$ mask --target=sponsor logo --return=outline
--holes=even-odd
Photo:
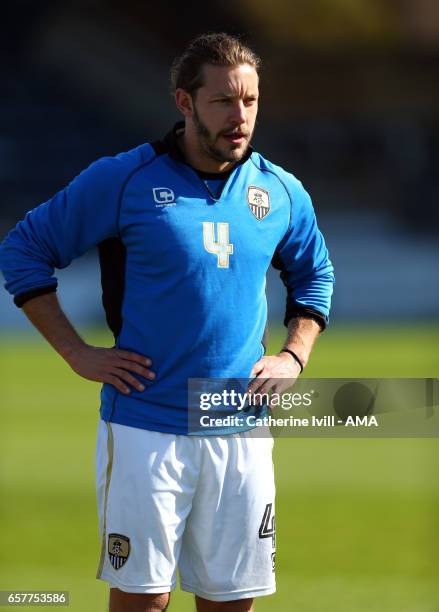
[[[153,198],[156,203],[156,207],[171,206],[175,206],[175,197],[174,193],[171,188],[165,187],[155,187],[152,189],[153,193]]]
[[[258,187],[254,186],[249,186],[247,195],[248,205],[250,210],[257,219],[261,220],[266,217],[270,210],[270,200],[268,191]]]
[[[108,535],[108,551],[109,559],[113,567],[117,570],[121,568],[126,562],[129,556],[130,550],[130,542],[129,538],[123,535],[114,533]]]

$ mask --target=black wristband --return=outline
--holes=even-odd
[[[290,354],[295,360],[298,364],[300,368],[300,373],[302,373],[304,368],[304,367],[301,361],[295,352],[289,349],[284,348],[279,352],[285,352]]]

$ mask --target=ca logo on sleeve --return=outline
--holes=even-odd
[[[270,200],[268,191],[256,186],[249,186],[247,195],[248,205],[250,210],[257,219],[261,220],[266,217],[270,210]]]
[[[166,206],[175,205],[175,197],[174,193],[171,188],[165,187],[154,187],[152,191],[153,191],[153,196],[157,208],[157,206],[161,207]]]
[[[113,567],[117,570],[121,568],[126,562],[129,556],[130,550],[130,542],[129,538],[123,535],[114,533],[108,535],[108,551],[109,559]]]

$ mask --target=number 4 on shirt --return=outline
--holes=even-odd
[[[211,253],[217,256],[217,267],[222,268],[229,268],[229,257],[233,252],[233,244],[229,243],[229,223],[217,222],[217,240],[215,240],[215,223],[211,222],[203,222],[203,236],[204,246],[207,252]]]

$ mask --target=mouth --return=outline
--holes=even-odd
[[[232,133],[227,133],[222,135],[227,141],[233,144],[241,144],[246,141],[246,136],[244,133],[240,132],[230,132]]]

